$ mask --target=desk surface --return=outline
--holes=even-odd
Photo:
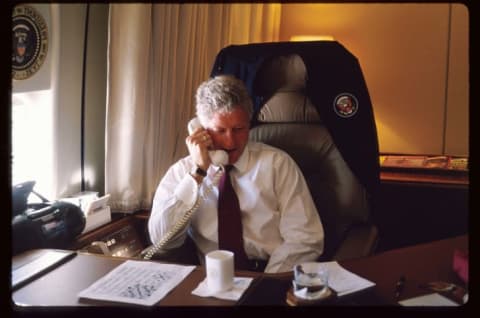
[[[88,287],[101,277],[125,261],[127,259],[79,252],[77,256],[72,259],[68,262],[49,272],[43,276],[27,285],[13,292],[12,296],[15,304],[22,306],[86,306],[105,305],[105,302],[79,299],[77,295],[82,290]],[[203,267],[196,267],[181,283],[157,304],[163,306],[230,306],[235,304],[235,302],[211,298],[203,298],[191,294],[191,292],[205,277],[205,272]],[[238,275],[251,277],[254,276],[259,276],[259,273],[239,272]],[[25,258],[32,256],[25,254]],[[20,259],[15,260],[12,262],[21,261]],[[119,306],[126,305],[118,303]],[[41,249],[35,252],[42,252]]]
[[[453,253],[455,249],[468,251],[468,235],[386,252],[370,257],[338,262],[347,269],[376,283],[376,287],[365,296],[354,298],[343,304],[350,305],[376,305],[395,304],[399,300],[430,292],[417,288],[419,284],[439,280],[456,283],[460,283],[452,270]],[[89,300],[79,300],[77,294],[124,261],[126,259],[79,253],[72,259],[12,293],[12,300],[18,306],[92,306],[106,304],[100,302],[96,303]],[[156,305],[161,306],[233,306],[236,302],[209,298],[201,298],[190,293],[205,277],[204,267],[198,267],[170,293]],[[247,276],[256,278],[244,296],[248,297],[261,285],[261,281],[274,278],[278,283],[275,288],[289,288],[291,278],[290,274],[271,275],[244,271],[235,273],[239,276]],[[394,298],[394,286],[401,275],[405,276],[407,280],[404,292],[398,300]],[[25,261],[35,253],[43,252],[41,249],[16,256],[12,259],[13,267]],[[266,299],[266,304],[283,304],[283,299]],[[282,290],[276,289],[275,295],[284,295]],[[118,306],[131,306],[124,304],[118,304]]]
[[[344,262],[340,262],[345,268],[375,282],[376,286],[373,292],[378,300],[388,304],[395,304],[397,301],[429,293],[431,292],[419,288],[419,284],[425,284],[434,281],[442,281],[454,283],[462,286],[463,284],[452,270],[454,250],[468,251],[468,236],[464,235],[448,239],[392,250],[370,257],[351,260]],[[394,291],[397,282],[402,275],[406,278],[405,289],[398,299],[395,299]]]

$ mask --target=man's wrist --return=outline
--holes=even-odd
[[[196,180],[198,184],[200,184],[202,183],[204,178],[207,174],[207,172],[203,169],[196,165],[195,165],[191,172],[190,170],[190,175]]]
[[[202,177],[206,177],[207,175],[207,174],[206,170],[205,170],[200,167],[201,166],[195,165],[191,172],[196,175],[198,175]]]

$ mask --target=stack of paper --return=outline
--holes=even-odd
[[[60,201],[63,201],[71,203],[77,206],[85,213],[86,213],[86,209],[88,205],[90,202],[98,199],[98,192],[90,191],[84,191],[75,194],[71,196],[65,198],[61,198]]]
[[[97,228],[100,226],[105,224],[111,221],[111,213],[110,206],[107,205],[110,195],[108,194],[104,196],[96,199],[91,200],[87,205],[84,212],[86,219],[86,224],[84,229],[82,233],[85,233]]]

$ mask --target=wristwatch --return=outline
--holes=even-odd
[[[195,166],[195,167],[192,172],[193,173],[203,177],[206,177],[207,176],[207,172],[198,166]]]

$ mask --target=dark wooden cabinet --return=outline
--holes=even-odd
[[[468,233],[469,207],[469,183],[467,174],[427,174],[410,171],[405,173],[382,172],[380,189],[375,211],[374,219],[379,228],[380,241],[379,246],[379,251],[392,249],[455,236]]]
[[[126,215],[113,213],[111,222],[89,232],[79,236],[71,247],[72,249],[85,251],[92,253],[105,253],[105,250],[108,250],[109,255],[123,257],[133,257],[138,256],[141,251],[149,245],[146,223],[148,219],[148,212],[139,212],[134,214]]]

